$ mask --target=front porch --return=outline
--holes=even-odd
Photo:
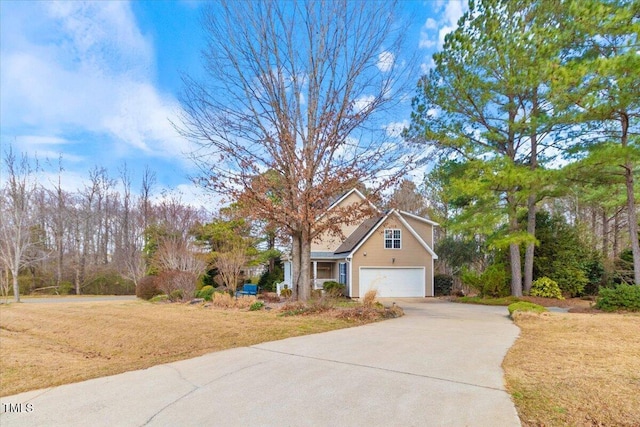
[[[314,289],[323,289],[324,282],[331,281],[338,281],[337,264],[336,262],[317,261],[312,261],[311,266],[310,273],[310,277]]]
[[[334,281],[346,285],[348,284],[347,263],[347,259],[342,258],[333,260],[322,259],[312,260],[309,271],[309,277],[313,290],[322,290],[325,282]],[[291,287],[291,263],[286,261],[284,268],[284,281],[277,286],[278,295],[283,287]]]

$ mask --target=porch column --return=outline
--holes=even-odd
[[[317,275],[317,261],[313,261],[313,287],[315,290],[317,283],[316,285]]]

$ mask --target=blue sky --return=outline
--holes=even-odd
[[[15,151],[36,155],[44,168],[49,170],[47,159],[55,166],[61,155],[64,169],[63,184],[70,192],[80,189],[93,166],[106,167],[113,178],[125,161],[133,176],[133,190],[139,189],[141,175],[146,165],[157,174],[156,193],[163,189],[179,191],[184,201],[196,204],[207,204],[208,198],[190,183],[188,176],[197,172],[184,154],[190,150],[190,143],[177,135],[169,121],[177,121],[181,87],[180,72],[202,75],[200,53],[204,45],[200,21],[202,1],[104,1],[91,2],[69,1],[16,1],[0,0],[0,148],[3,154],[11,144]],[[444,35],[455,28],[455,24],[466,8],[466,0],[433,0],[429,1],[401,1],[404,12],[412,17],[412,26],[408,30],[410,48],[418,49],[423,71],[429,68],[433,52],[442,45]],[[390,124],[408,123],[410,107],[407,100],[406,114],[390,119]]]

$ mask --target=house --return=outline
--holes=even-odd
[[[369,289],[377,289],[379,297],[425,297],[434,295],[433,278],[433,263],[437,256],[433,250],[433,230],[438,224],[427,219],[395,209],[384,212],[375,209],[376,214],[355,224],[341,226],[341,230],[345,238],[339,238],[327,232],[323,234],[311,244],[311,279],[315,289],[321,289],[324,282],[331,280],[345,284],[347,295],[353,298],[361,298]],[[365,201],[365,196],[355,188],[341,197],[327,209],[330,210]],[[285,261],[285,284],[291,284],[291,262]]]

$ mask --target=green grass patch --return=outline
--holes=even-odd
[[[510,315],[517,311],[524,312],[531,312],[538,313],[547,312],[548,310],[543,306],[525,301],[519,301],[514,303],[513,303],[508,306],[508,310]]]
[[[467,296],[454,299],[453,302],[472,304],[486,305],[495,306],[508,306],[513,303],[522,301],[519,298],[511,296],[498,298],[489,298],[476,296],[472,297]]]

